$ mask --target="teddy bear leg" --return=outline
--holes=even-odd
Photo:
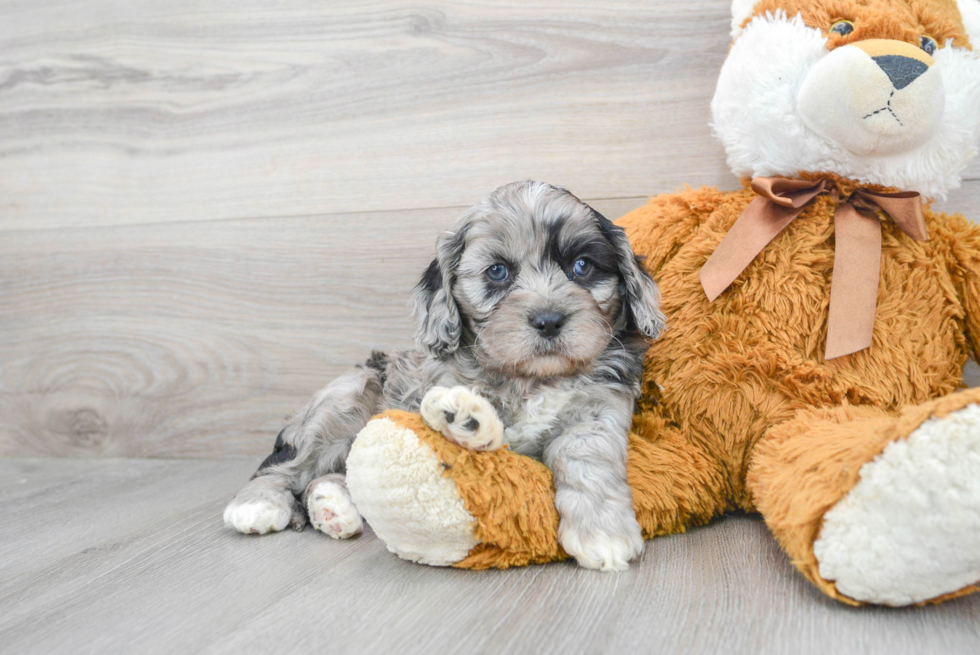
[[[980,578],[980,389],[957,393],[891,414],[877,408],[848,406],[800,411],[794,419],[769,429],[754,451],[748,482],[757,508],[797,568],[827,595],[850,604],[870,603],[897,606],[939,601],[977,591]]]
[[[705,524],[726,509],[726,476],[720,464],[698,447],[690,435],[653,412],[637,414],[634,418],[634,433],[630,434],[628,473],[635,511],[645,538],[684,532],[688,526]]]
[[[558,514],[555,508],[552,474],[542,463],[506,450],[476,452],[460,447],[427,427],[419,415],[391,410],[368,424],[356,439],[347,461],[346,483],[357,508],[388,549],[403,558],[422,563],[475,569],[511,567],[567,558],[558,541]],[[689,525],[705,522],[723,510],[722,472],[680,432],[654,417],[639,416],[636,425],[639,434],[630,434],[628,472],[637,517],[646,538],[683,531]]]
[[[347,486],[359,511],[388,549],[402,558],[431,565],[478,569],[503,568],[566,558],[557,541],[558,520],[550,471],[541,463],[505,449],[479,453],[461,447],[426,426],[418,414],[392,410],[371,421],[357,437],[347,460]]]

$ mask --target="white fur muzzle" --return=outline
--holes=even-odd
[[[859,156],[902,154],[922,144],[936,131],[944,111],[945,99],[942,76],[935,67],[918,60],[893,54],[898,69],[920,67],[895,82],[873,56],[856,45],[848,45],[836,49],[819,60],[804,78],[797,100],[798,111],[805,126],[815,133]],[[913,47],[900,42],[892,42],[896,50]],[[889,56],[876,58],[887,62]]]

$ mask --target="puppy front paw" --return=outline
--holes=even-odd
[[[619,534],[577,526],[559,525],[559,541],[564,549],[581,567],[605,571],[624,571],[628,569],[630,561],[642,553],[644,544],[639,525],[635,524],[635,530],[631,529]]]
[[[290,524],[293,510],[289,506],[261,499],[247,500],[240,503],[236,498],[225,509],[223,519],[225,524],[244,534],[263,534],[282,531]]]
[[[427,392],[422,401],[420,412],[425,423],[431,428],[441,433],[448,439],[470,450],[487,451],[497,450],[502,447],[504,428],[493,406],[485,399],[462,386],[452,388],[434,387]]]
[[[223,515],[224,523],[242,534],[263,534],[280,531],[291,525],[296,530],[302,530],[306,524],[306,518],[291,491],[283,486],[281,482],[269,476],[260,476],[253,479],[244,487],[239,492],[227,506]]]
[[[310,522],[314,528],[335,539],[347,539],[361,532],[363,527],[363,522],[360,514],[354,505],[342,477],[338,476],[325,476],[310,482],[306,492],[306,506]]]

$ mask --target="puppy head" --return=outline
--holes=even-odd
[[[415,290],[418,345],[443,358],[461,347],[468,348],[484,368],[517,377],[540,377],[572,375],[587,369],[619,331],[637,331],[653,339],[664,327],[657,286],[638,262],[623,231],[565,190],[540,182],[525,181],[505,185],[468,211],[437,241],[437,255]]]

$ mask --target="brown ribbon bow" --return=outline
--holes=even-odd
[[[881,245],[881,226],[876,211],[884,211],[912,240],[928,240],[919,194],[914,192],[884,193],[860,188],[840,201],[834,215],[835,255],[831,288],[825,359],[829,360],[865,349],[871,346],[880,273]],[[772,177],[752,179],[751,187],[758,195],[745,209],[700,271],[700,280],[710,302],[725,290],[765,247],[818,196],[825,193],[838,193],[835,186],[830,191],[826,180],[816,181]]]

